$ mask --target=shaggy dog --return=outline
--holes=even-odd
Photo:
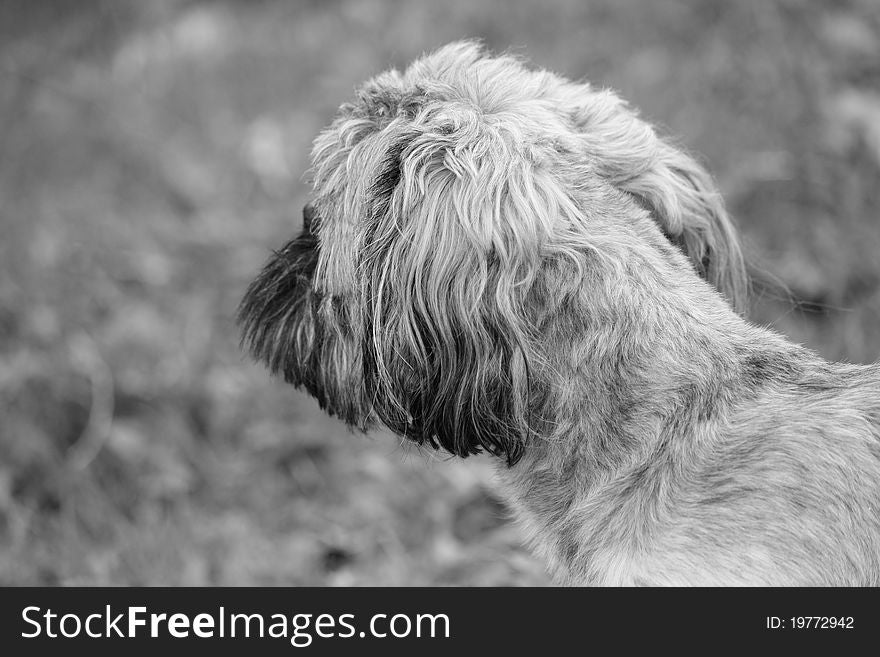
[[[496,457],[503,490],[530,538],[560,583],[607,585],[880,585],[880,367],[827,363],[816,354],[740,317],[747,285],[738,239],[710,177],[692,158],[662,138],[614,93],[527,67],[511,56],[490,56],[475,43],[453,43],[413,63],[405,72],[386,71],[365,84],[313,144],[314,199],[304,210],[303,232],[276,253],[247,291],[240,310],[245,345],[272,371],[314,396],[325,410],[360,430],[381,423],[407,439],[463,457],[485,451]]]

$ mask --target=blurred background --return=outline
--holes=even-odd
[[[458,461],[405,449],[392,435],[353,436],[309,399],[270,377],[239,352],[233,317],[244,288],[270,252],[299,229],[310,141],[361,80],[456,38],[481,37],[492,49],[512,49],[559,73],[614,88],[701,158],[714,173],[761,269],[750,316],[833,359],[872,363],[880,351],[880,1],[577,0],[417,2],[377,1],[0,1],[0,584],[194,585],[545,584],[546,574],[524,549],[491,482],[491,463],[484,457]]]

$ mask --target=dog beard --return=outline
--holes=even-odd
[[[312,228],[316,219],[313,206],[307,205],[303,209],[303,225],[301,233],[276,252],[248,288],[239,309],[239,322],[242,328],[243,340],[254,355],[266,365],[273,374],[281,375],[287,383],[303,388],[318,401],[322,409],[340,418],[351,426],[368,430],[370,417],[363,398],[357,364],[351,362],[356,352],[350,349],[351,337],[343,306],[315,290],[315,275],[319,256],[318,239]]]

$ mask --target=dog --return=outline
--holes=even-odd
[[[530,67],[514,55],[491,55],[479,43],[458,41],[416,60],[404,71],[388,70],[364,84],[313,143],[314,199],[304,208],[302,232],[275,254],[248,289],[238,310],[243,344],[258,361],[317,399],[323,409],[360,431],[382,424],[403,438],[462,457],[485,452],[495,457],[500,485],[532,545],[560,585],[880,585],[880,367],[832,363],[743,318],[749,282],[738,236],[709,173],[691,156],[662,136],[614,93]]]

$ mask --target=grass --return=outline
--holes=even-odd
[[[540,565],[527,555],[492,485],[490,462],[482,457],[459,462],[408,449],[388,434],[354,437],[307,398],[269,377],[239,352],[233,314],[244,287],[270,251],[296,230],[308,188],[303,178],[311,139],[363,78],[455,38],[481,37],[494,49],[512,48],[548,68],[615,88],[702,157],[716,177],[764,273],[759,275],[751,316],[832,358],[871,363],[880,351],[880,93],[880,15],[870,0],[843,2],[725,2],[608,0],[523,2],[129,2],[5,3],[0,11],[0,523],[0,584],[401,584],[541,584],[547,581]]]

